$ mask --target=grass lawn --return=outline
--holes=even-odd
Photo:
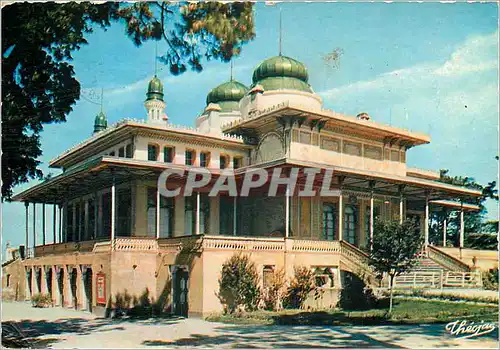
[[[233,315],[213,315],[205,318],[209,321],[239,324],[261,324],[300,325],[365,325],[390,324],[445,323],[459,319],[465,319],[477,321],[498,321],[498,306],[459,302],[421,300],[396,298],[391,317],[387,316],[387,309],[374,309],[363,311],[351,311],[336,309],[320,311],[286,310],[277,312],[265,311],[258,311]]]

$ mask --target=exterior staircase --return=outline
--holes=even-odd
[[[396,277],[394,283],[394,288],[482,288],[482,283],[480,272],[471,272],[468,266],[462,262],[448,255],[434,247],[428,247],[428,250],[420,253],[416,265],[409,271]]]

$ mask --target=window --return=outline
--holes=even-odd
[[[228,157],[224,155],[221,155],[220,158],[220,169],[225,169],[227,167],[228,163]]]
[[[355,245],[356,243],[356,209],[354,206],[350,205],[346,205],[344,209],[344,230],[343,235],[344,235],[343,239],[347,241],[349,243]]]
[[[210,157],[210,153],[208,152],[201,152],[200,155],[200,167],[208,167],[209,165]]]
[[[225,235],[233,235],[234,231],[233,232],[234,218],[234,197],[224,196],[219,196],[219,233]],[[236,207],[238,210],[238,205]]]
[[[149,144],[148,147],[148,160],[151,161],[157,161],[158,157],[158,147],[157,145]]]
[[[273,283],[274,275],[274,265],[265,265],[263,268],[263,287],[266,288],[271,287]]]
[[[117,236],[131,236],[131,224],[132,196],[130,188],[122,188],[117,190],[117,204],[116,213],[117,213],[116,230]]]
[[[109,156],[115,156],[115,151],[111,151],[109,154]]]
[[[209,233],[210,204],[210,200],[208,196],[208,194],[200,194],[200,232],[201,234],[205,234]]]
[[[242,165],[242,158],[240,157],[234,157],[233,160],[233,168],[236,169],[240,168]]]
[[[108,192],[102,195],[102,230],[100,233],[100,237],[110,238],[111,236],[111,194],[112,193]]]
[[[73,219],[73,206],[72,204],[68,204],[66,208],[66,242],[70,242],[73,241],[73,226],[74,228]]]
[[[83,223],[80,203],[76,203],[75,208],[75,220],[74,235],[73,237],[75,242],[81,240],[82,230],[82,221]]]
[[[161,196],[160,199],[160,238],[173,237],[174,219],[174,198],[167,197]]]
[[[147,235],[149,237],[156,237],[156,188],[150,187],[148,187],[147,192],[147,230],[148,228]]]
[[[120,147],[118,151],[118,156],[121,157],[125,157],[125,147]]]
[[[337,212],[336,205],[332,203],[323,203],[323,238],[326,240],[335,240],[336,222],[336,214]]]
[[[324,268],[323,267],[319,267],[314,270],[315,278],[315,285],[320,288],[330,288],[334,287],[334,276],[333,269],[328,267]]]
[[[133,158],[133,145],[131,144],[127,144],[125,150],[126,158]]]
[[[174,154],[174,148],[172,147],[164,147],[164,162],[168,163],[172,163],[173,162]]]
[[[193,196],[189,197],[185,197],[185,212],[184,219],[185,235],[193,235],[195,231],[195,198],[196,197]]]
[[[195,156],[195,152],[191,150],[186,150],[185,153],[185,165],[193,165],[194,163]]]
[[[96,210],[95,199],[89,199],[88,202],[88,230],[87,234],[90,240],[96,239],[95,238],[95,232],[96,216],[95,218]]]
[[[6,276],[6,287],[10,287],[10,280],[11,276],[12,275],[8,274]]]

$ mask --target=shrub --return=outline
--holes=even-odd
[[[319,297],[319,290],[315,283],[315,276],[313,272],[309,268],[305,267],[295,267],[294,272],[294,276],[286,290],[285,295],[283,299],[283,308],[302,308],[304,303],[311,292],[315,291],[315,298]]]
[[[348,272],[346,272],[343,289],[342,289],[340,294],[339,305],[342,309],[349,310],[366,310],[372,308],[377,304],[377,300],[371,288],[367,287],[364,281],[356,275]]]
[[[260,299],[259,279],[255,265],[248,256],[240,254],[235,254],[223,264],[221,275],[219,279],[219,292],[217,296],[224,308],[225,313],[232,313],[242,308],[247,311],[252,311],[256,309]]]
[[[482,276],[483,284],[484,288],[490,290],[498,290],[499,284],[499,273],[498,269],[489,269],[491,270],[482,272]]]
[[[34,294],[31,298],[31,302],[33,307],[36,307],[43,308],[52,306],[53,304],[52,298],[50,294],[46,294],[38,293],[39,294]]]
[[[262,292],[261,298],[264,310],[275,311],[281,309],[281,304],[284,292],[285,280],[285,275],[283,269],[275,270],[270,278],[269,285],[265,287]]]

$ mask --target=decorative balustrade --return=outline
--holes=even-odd
[[[426,271],[414,271],[397,276],[394,281],[394,286],[398,288],[420,288],[422,287],[437,288],[449,287],[454,288],[478,288],[482,287],[482,280],[480,272],[472,272],[436,271],[432,272]]]
[[[292,239],[292,251],[299,252],[322,252],[341,253],[341,246],[339,241],[332,241],[310,240],[302,240]]]
[[[114,246],[114,251],[129,251],[152,252],[156,253],[158,250],[158,244],[156,239],[150,238],[134,238],[130,237],[128,238],[119,238],[115,239]]]
[[[68,253],[74,253],[78,252],[82,253],[87,252],[92,252],[94,247],[95,241],[83,241],[79,242],[70,242],[53,244],[38,246],[36,246],[34,252],[36,257],[40,257],[48,255],[54,255]]]
[[[432,246],[427,246],[427,250],[429,258],[435,261],[439,264],[452,271],[468,272],[470,270],[469,266],[465,263],[447,254]]]
[[[284,238],[268,238],[227,236],[228,237],[220,236],[205,236],[203,239],[203,249],[213,249],[247,251],[285,251],[285,242]]]

